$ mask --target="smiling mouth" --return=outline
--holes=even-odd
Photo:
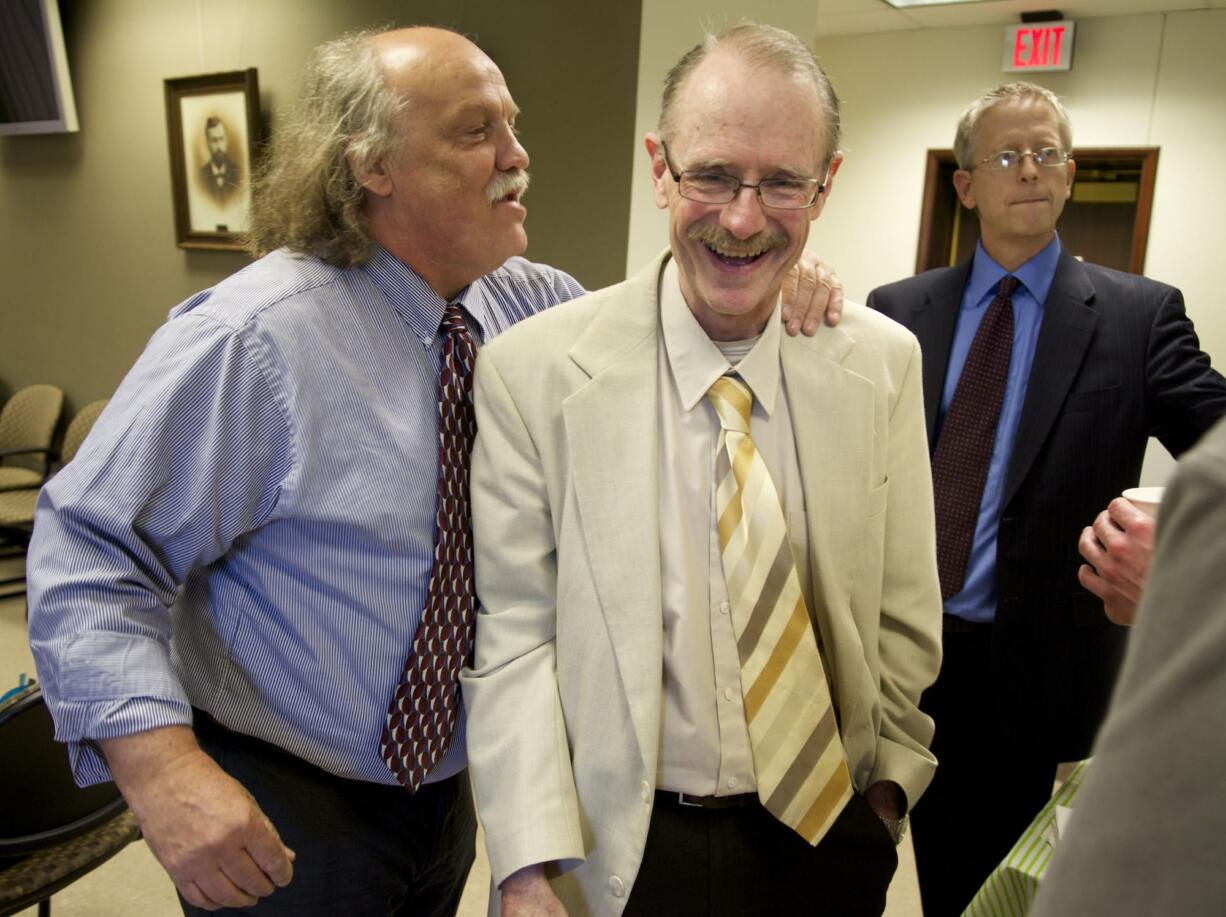
[[[763,257],[770,249],[749,251],[744,253],[723,250],[712,243],[704,243],[707,249],[717,261],[725,265],[737,267],[751,264]]]
[[[692,228],[689,233],[689,237],[703,245],[715,260],[723,265],[731,267],[743,267],[754,263],[779,246],[785,241],[778,234],[770,231],[761,232],[750,238],[742,240],[712,227],[700,225]]]

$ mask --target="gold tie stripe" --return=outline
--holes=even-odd
[[[851,781],[819,652],[803,597],[779,497],[766,466],[749,433],[753,398],[747,385],[727,375],[714,383],[707,394],[721,422],[716,465],[716,503],[723,568],[741,665],[741,685],[760,798],[769,812],[816,846],[851,797]]]

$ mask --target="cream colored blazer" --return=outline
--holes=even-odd
[[[663,645],[657,482],[658,280],[667,252],[632,279],[523,321],[481,349],[474,386],[479,430],[471,469],[479,611],[474,666],[462,675],[470,761],[496,889],[505,876],[526,865],[550,861],[554,887],[572,915],[621,913],[642,857],[654,796],[662,703]],[[939,668],[941,607],[935,560],[933,507],[917,342],[903,327],[859,305],[848,304],[838,328],[822,327],[814,338],[784,336],[780,350],[808,515],[815,618],[832,673],[836,708],[854,784],[859,793],[878,780],[895,780],[913,805],[932,778],[931,721],[918,710],[918,699]],[[491,913],[498,913],[498,893],[492,890]]]

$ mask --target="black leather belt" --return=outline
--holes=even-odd
[[[981,633],[991,628],[993,622],[975,622],[954,615],[943,614],[942,632],[951,633]]]
[[[723,796],[699,796],[673,791],[658,790],[655,795],[657,803],[665,803],[673,806],[699,808],[714,810],[744,807],[759,804],[759,796],[755,793],[751,793]]]

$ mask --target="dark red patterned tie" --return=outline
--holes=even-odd
[[[390,705],[380,747],[382,757],[400,782],[414,792],[450,747],[459,711],[458,674],[471,652],[475,620],[475,597],[469,493],[469,463],[476,426],[472,403],[472,372],[477,352],[459,304],[447,305],[440,328],[445,337],[439,387],[439,472],[434,562],[422,619],[401,679]]]
[[[1019,283],[1014,276],[1002,278],[995,298],[987,309],[972,343],[938,437],[932,463],[936,522],[938,567],[942,596],[946,600],[962,590],[994,445],[1012,354],[1014,320],[1011,296]]]

